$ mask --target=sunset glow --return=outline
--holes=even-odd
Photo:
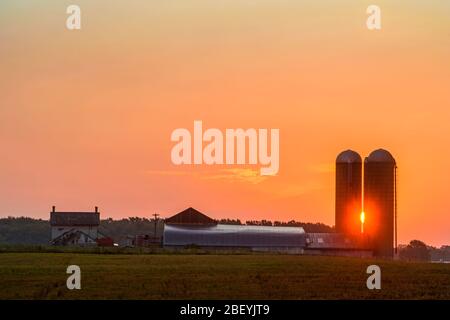
[[[326,1],[275,1],[221,0],[127,1],[127,6],[120,2],[79,0],[83,15],[82,30],[72,32],[65,29],[65,9],[69,2],[58,5],[54,1],[2,0],[0,6],[0,142],[3,153],[0,159],[0,216],[26,216],[48,219],[52,204],[63,210],[86,211],[98,205],[104,218],[149,217],[156,211],[163,218],[192,206],[216,219],[269,220],[335,223],[335,185],[334,162],[338,152],[351,148],[366,156],[373,150],[382,147],[392,152],[398,164],[398,243],[419,239],[431,245],[450,244],[450,210],[448,185],[450,177],[450,40],[450,1],[431,0],[427,1],[376,1],[383,11],[382,30],[371,32],[365,27],[366,9],[371,2],[364,0]],[[216,128],[222,132],[229,128],[279,128],[279,168],[276,176],[262,176],[255,165],[174,165],[171,160],[171,133],[178,128],[192,128],[194,120],[202,120],[205,128]],[[352,229],[358,234],[359,203],[352,216]],[[372,230],[373,219],[368,219],[365,232]],[[363,211],[360,216],[362,228],[365,219]]]

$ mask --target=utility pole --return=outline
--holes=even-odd
[[[153,214],[154,218],[154,236],[156,239],[157,234],[156,236],[157,228],[157,223],[159,215],[160,214],[155,213]]]

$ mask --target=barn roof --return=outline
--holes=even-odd
[[[209,217],[195,209],[190,207],[185,210],[169,218],[165,219],[165,224],[183,224],[200,225],[198,224],[207,225],[214,225],[218,223],[215,220]]]
[[[54,212],[54,211],[50,213],[50,222],[51,226],[99,226],[100,222],[100,212]]]

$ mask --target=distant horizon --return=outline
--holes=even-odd
[[[300,222],[298,223],[322,224],[328,227],[334,228],[336,226],[333,224],[327,224],[323,222],[317,221],[317,222],[298,220],[300,219],[280,220],[263,218],[261,219],[243,219],[231,217],[220,217],[218,218],[212,217],[213,219],[218,220],[225,219],[236,220],[240,220],[242,224],[246,224],[247,221],[260,221],[264,220],[269,221],[273,223],[276,222],[287,223],[291,221]],[[118,217],[115,218],[111,217],[102,217],[101,212],[102,214],[101,208],[99,208],[100,218],[101,220],[105,220],[112,219],[116,221],[123,219],[127,219],[136,217],[139,218],[144,218],[149,220],[153,220],[152,214],[144,216],[134,215]],[[414,240],[418,240],[422,241],[426,244],[434,247],[439,248],[443,246],[450,246],[450,242],[446,243],[431,243],[423,239],[415,237],[417,238],[412,238],[404,242],[399,242],[398,245],[408,245],[410,241]],[[6,216],[0,215],[0,219],[13,218],[28,218],[32,219],[45,221],[49,221],[49,216],[46,218],[26,216],[27,215],[16,215],[18,216],[8,215]],[[170,217],[180,212],[176,212],[167,216],[160,216],[159,219],[165,219]],[[63,212],[75,212],[68,210],[60,210]],[[77,212],[95,212],[91,210],[92,211],[74,211]],[[207,214],[206,213],[199,210],[203,213]],[[186,207],[185,209],[190,208]],[[192,208],[196,209],[195,207]]]

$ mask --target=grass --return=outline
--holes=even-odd
[[[257,254],[201,254],[123,254],[41,253],[9,252],[0,254],[0,299],[450,299],[450,264],[412,263],[354,258]],[[368,290],[366,286],[366,267],[371,264],[380,265],[382,272],[381,290]],[[66,267],[72,264],[80,265],[82,290],[67,290],[66,285]]]

